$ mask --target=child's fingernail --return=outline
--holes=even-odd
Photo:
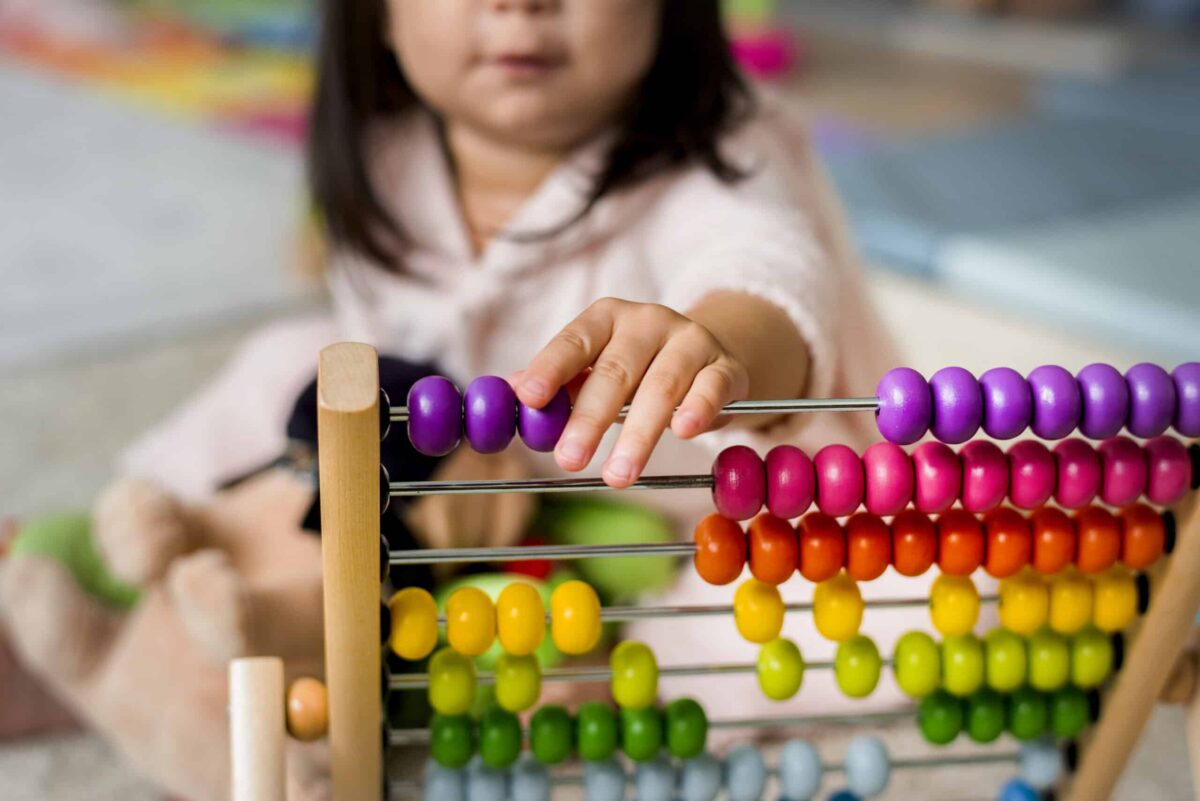
[[[559,445],[558,452],[559,456],[568,463],[577,465],[583,463],[587,457],[586,449],[582,443],[576,440],[566,440]]]
[[[541,380],[536,378],[531,377],[525,379],[522,383],[521,388],[527,393],[536,397],[540,398],[544,397],[549,393],[545,383]]]
[[[611,477],[621,481],[626,481],[630,479],[634,472],[634,466],[631,460],[622,456],[616,456],[606,465],[605,472]]]
[[[682,410],[675,413],[675,426],[688,431],[694,430],[699,427],[699,418],[693,412]]]

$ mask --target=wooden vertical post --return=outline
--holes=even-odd
[[[229,714],[230,718],[232,801],[285,801],[285,704],[284,671],[282,660],[272,657],[234,659],[229,666]]]
[[[1185,645],[1200,607],[1200,504],[1193,493],[1176,511],[1177,543],[1140,625],[1140,633],[1127,653],[1125,661],[1102,708],[1101,717],[1083,751],[1082,758],[1066,797],[1068,801],[1102,801],[1110,796]]]
[[[380,491],[380,435],[378,357],[373,347],[345,342],[327,348],[321,352],[318,383],[318,440],[323,569],[326,682],[329,699],[329,741],[334,801],[381,801],[383,776],[382,739],[379,548],[381,504]]]

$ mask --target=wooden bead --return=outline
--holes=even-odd
[[[756,452],[745,446],[737,445],[725,449],[718,456],[713,465],[712,472],[714,482],[712,491],[714,503],[719,513],[732,520],[748,520],[758,514],[766,500],[767,485],[765,465]]]
[[[286,708],[286,716],[287,730],[292,737],[303,742],[312,742],[325,736],[328,728],[328,698],[326,689],[323,683],[313,678],[300,678],[293,682],[287,691]]]

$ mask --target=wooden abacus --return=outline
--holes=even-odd
[[[1005,701],[1000,719],[1019,740],[1046,733],[1044,692],[1068,685],[1067,646],[1084,638],[1102,653],[1120,629],[1120,666],[1075,655],[1073,680],[1094,691],[1100,715],[1088,732],[1080,722],[1069,731],[1072,769],[1041,776],[1039,791],[1053,785],[1071,801],[1095,801],[1109,796],[1159,698],[1188,705],[1192,767],[1200,788],[1200,707],[1195,654],[1187,650],[1200,604],[1200,518],[1193,490],[1200,484],[1200,448],[1163,435],[1170,423],[1182,437],[1200,437],[1200,364],[1186,364],[1171,374],[1147,364],[1122,374],[1097,364],[1074,376],[1057,367],[1038,368],[1026,378],[1001,367],[977,379],[958,367],[940,371],[929,380],[903,367],[886,375],[875,398],[739,403],[728,413],[874,411],[885,440],[860,457],[843,446],[830,446],[811,458],[786,445],[761,458],[745,447],[726,450],[708,475],[644,478],[634,488],[711,488],[718,513],[700,524],[694,543],[608,546],[551,546],[385,552],[387,564],[555,559],[651,554],[692,555],[702,578],[721,585],[738,579],[749,556],[751,574],[729,607],[601,608],[586,584],[523,616],[525,646],[499,632],[511,653],[528,654],[549,619],[551,635],[567,654],[593,648],[601,622],[657,615],[733,615],[742,635],[773,650],[771,665],[702,665],[659,669],[646,645],[622,643],[608,668],[538,669],[537,681],[611,681],[624,723],[643,713],[663,724],[653,705],[659,675],[753,672],[770,698],[787,698],[798,691],[803,669],[835,669],[841,689],[854,697],[871,692],[885,663],[868,639],[854,636],[863,610],[855,581],[872,579],[888,567],[915,576],[937,563],[952,613],[934,625],[968,654],[952,668],[927,635],[913,633],[906,651],[887,662],[904,692],[921,699],[920,724],[930,742],[944,742],[960,729],[943,723],[1001,682],[972,631],[979,604],[1000,600],[1002,625],[1042,637],[1043,645],[1023,644],[1008,631],[1004,637],[1019,644],[1016,685],[1042,707],[1041,724],[1016,721],[1017,701]],[[380,513],[390,496],[478,492],[562,492],[605,489],[597,479],[563,479],[493,482],[391,482],[380,474],[380,421],[407,422],[414,447],[438,455],[456,447],[463,433],[477,450],[499,450],[518,432],[531,448],[551,450],[570,410],[564,395],[542,411],[523,408],[497,383],[467,388],[467,404],[445,378],[418,381],[402,410],[381,403],[376,352],[366,345],[339,344],[321,353],[318,391],[327,701],[314,681],[286,715],[282,664],[276,659],[237,660],[230,666],[234,801],[283,801],[285,730],[304,739],[328,733],[335,801],[378,801],[388,792],[380,736]],[[434,708],[459,731],[474,732],[461,701],[476,679],[471,658],[496,636],[495,606],[463,604],[447,617],[414,592],[392,606],[391,643],[416,660],[433,650],[442,624],[452,643],[435,657],[461,671],[384,678],[393,688],[429,687]],[[787,787],[817,787],[822,772],[840,772],[863,793],[881,792],[890,770],[1011,762],[1025,757],[1008,749],[981,756],[890,759],[877,741],[864,741],[842,764],[822,765],[814,750],[800,743],[773,772],[754,753],[742,752],[728,788],[734,801],[757,799],[769,774]],[[679,722],[664,739],[628,727],[622,747],[646,775],[645,794],[695,798],[697,783],[675,786],[675,768],[662,753],[681,759],[686,784],[718,764],[702,752],[708,726],[756,724],[778,728],[822,721],[799,716],[747,721],[708,721],[693,702],[667,709]],[[855,648],[854,660],[804,664],[794,645],[778,637],[784,611],[812,613],[820,633]],[[530,734],[535,754],[512,773],[523,798],[548,798],[553,786],[579,780],[541,763],[554,761]],[[450,756],[444,747],[425,797],[459,799],[470,743]],[[858,611],[834,614],[819,590],[812,604],[783,604],[773,586],[797,571]],[[482,756],[493,772],[508,770],[517,755],[498,731],[514,731],[518,752],[524,736],[512,712],[529,708],[529,700],[496,715],[490,742],[505,743]],[[968,442],[980,428],[995,439],[1010,439],[1030,427],[1039,438],[1061,440],[1052,453],[1034,440],[1022,441],[1005,453],[989,442],[973,439],[957,454],[943,443]],[[1000,598],[980,598],[968,576],[979,567],[1001,580]],[[1027,749],[1044,767],[1062,744],[1036,740]],[[1004,791],[1004,799],[1038,798],[1027,782],[1013,782]],[[404,730],[385,738],[391,745],[428,738],[430,733]],[[863,725],[915,714],[910,711],[861,716]],[[420,781],[402,779],[389,785],[398,793],[423,789]],[[1098,448],[1065,436],[1075,430],[1106,442]],[[560,722],[554,730],[584,750],[584,741]],[[1024,596],[1048,599],[1053,584],[1057,607],[1025,603]],[[903,451],[931,430],[937,440]],[[897,599],[890,606],[919,606],[925,599]],[[611,746],[595,764],[615,764]],[[755,518],[747,538],[737,521]],[[1147,442],[1113,436],[1122,428]],[[1040,509],[1027,518],[1010,508]],[[1080,509],[1072,520],[1055,508]],[[1142,496],[1164,512],[1134,502]],[[794,530],[786,520],[805,515]]]

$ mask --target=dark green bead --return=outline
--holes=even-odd
[[[434,714],[431,724],[431,739],[430,744],[432,756],[438,764],[451,769],[462,768],[468,763],[474,751],[474,722],[466,715],[448,715]]]
[[[515,715],[497,706],[493,706],[484,712],[480,720],[480,754],[485,764],[497,770],[504,770],[516,761],[520,753],[522,744],[522,733],[520,723]]]
[[[980,743],[990,743],[996,740],[1004,731],[1006,727],[1005,705],[1002,696],[989,689],[984,689],[969,697],[966,704],[966,732],[973,741]]]
[[[1028,687],[1022,687],[1014,692],[1009,698],[1009,731],[1016,739],[1024,741],[1035,739],[1046,733],[1049,722],[1049,710],[1046,696]]]
[[[1055,692],[1050,698],[1050,729],[1057,738],[1070,739],[1079,735],[1090,724],[1090,706],[1087,694],[1076,686],[1066,686]]]
[[[579,756],[586,761],[600,762],[608,760],[617,749],[619,728],[616,715],[608,705],[598,701],[591,701],[583,704],[578,709],[576,719],[576,740]]]
[[[622,732],[622,743],[624,751],[629,758],[637,762],[649,760],[658,754],[663,744],[663,721],[661,713],[653,707],[637,710],[625,709],[621,710]]]
[[[530,724],[530,749],[537,760],[546,765],[554,765],[562,762],[570,756],[572,747],[572,722],[569,713],[561,706],[549,705],[541,708],[533,715]]]
[[[680,759],[686,759],[696,756],[705,750],[708,728],[708,720],[703,708],[694,699],[682,698],[671,702],[665,709],[667,746],[671,754]]]
[[[921,700],[918,711],[918,723],[921,733],[928,742],[938,745],[944,745],[953,741],[962,729],[964,715],[962,701],[940,689]]]

